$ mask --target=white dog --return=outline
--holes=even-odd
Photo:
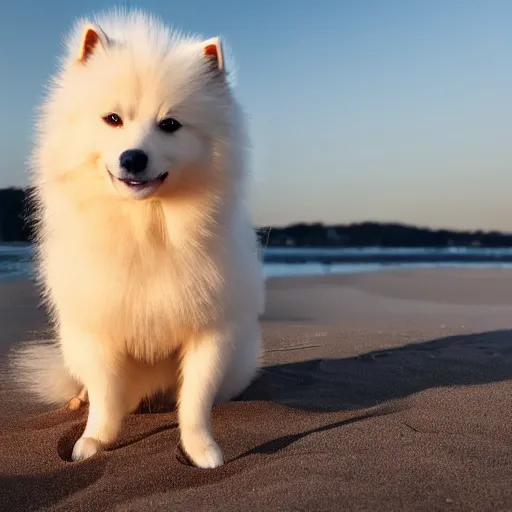
[[[242,115],[230,89],[224,67],[223,49],[218,38],[203,40],[174,33],[158,21],[140,12],[114,13],[90,22],[80,21],[69,40],[68,52],[43,104],[33,162],[37,226],[37,272],[58,338],[51,344],[34,344],[18,351],[14,361],[18,382],[48,403],[66,403],[75,408],[89,396],[87,427],[73,448],[72,460],[88,458],[116,439],[124,415],[136,409],[142,399],[162,390],[176,392],[182,448],[197,467],[212,468],[223,464],[223,455],[213,438],[210,423],[212,405],[239,395],[255,376],[260,356],[260,330],[258,320],[264,306],[264,287],[255,234],[246,209],[246,137]]]

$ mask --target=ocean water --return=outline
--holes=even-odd
[[[264,272],[267,277],[355,273],[372,272],[393,268],[470,267],[512,267],[512,248],[497,249],[481,248],[444,248],[440,249],[424,248],[359,248],[334,248],[322,249],[285,247],[287,248],[268,248],[263,251],[263,257],[269,261],[264,262]],[[0,280],[26,276],[31,276],[33,249],[26,245],[0,245]],[[339,257],[346,258],[351,261],[332,263],[322,263],[322,259]],[[415,261],[406,261],[410,257]],[[402,261],[393,261],[394,257]],[[455,256],[457,261],[450,261]],[[292,262],[294,259],[301,262]],[[424,256],[426,261],[421,261]]]
[[[468,257],[475,256],[493,259],[512,258],[512,247],[499,248],[473,247],[454,247],[433,248],[431,247],[396,247],[391,248],[385,247],[352,247],[344,248],[334,247],[322,248],[300,247],[269,247],[263,250],[267,256],[272,257],[290,256],[299,258],[313,256],[319,258],[323,258],[336,257],[342,255],[345,257],[379,257],[393,256],[432,257],[442,259],[457,256]]]
[[[31,261],[33,252],[31,246],[15,245],[0,245],[0,280],[15,277],[30,276],[32,268]]]

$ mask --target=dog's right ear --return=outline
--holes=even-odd
[[[225,71],[224,60],[224,55],[221,41],[219,37],[212,37],[202,43],[204,55],[211,60],[214,65],[219,71],[223,72]]]
[[[83,29],[80,47],[77,57],[78,63],[85,63],[99,45],[105,49],[109,44],[108,38],[101,28],[95,25],[87,24]]]

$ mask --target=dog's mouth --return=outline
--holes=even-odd
[[[152,195],[168,177],[168,172],[164,172],[156,178],[151,180],[139,180],[131,178],[120,178],[115,176],[107,169],[108,173],[113,181],[114,185],[118,183],[121,184],[134,194],[135,197],[142,198]]]
[[[139,190],[149,187],[156,184],[160,184],[164,182],[168,175],[167,171],[156,178],[152,180],[136,180],[129,178],[114,178],[116,179],[124,184],[129,187],[134,189]]]

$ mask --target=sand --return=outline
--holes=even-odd
[[[371,274],[273,279],[268,281],[268,308],[264,317],[265,367],[260,377],[239,401],[214,408],[213,429],[228,463],[215,470],[201,470],[182,464],[176,452],[178,436],[175,412],[136,413],[127,418],[118,444],[99,456],[79,463],[67,462],[72,446],[84,425],[85,412],[54,411],[36,414],[4,387],[0,395],[0,511],[53,510],[57,511],[236,510],[308,510],[512,511],[512,271],[503,269],[397,270]],[[36,308],[37,298],[31,285],[23,280],[0,284],[0,350],[3,354],[14,341],[31,337],[46,326],[44,313]]]

